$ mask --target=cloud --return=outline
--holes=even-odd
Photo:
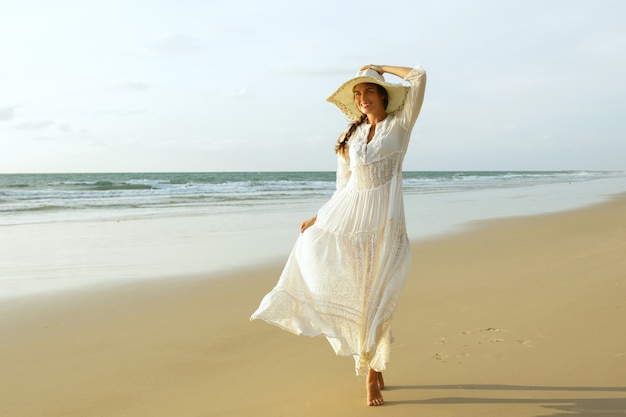
[[[228,99],[242,99],[252,96],[246,88],[243,88],[236,91],[224,92],[224,97]]]
[[[165,37],[156,42],[154,49],[158,52],[168,55],[178,56],[187,55],[191,55],[199,53],[205,50],[205,47],[197,39],[187,35],[181,34],[177,34]]]
[[[151,87],[150,84],[144,82],[130,81],[125,81],[112,85],[112,89],[119,91],[136,92],[140,92],[148,90]]]
[[[109,109],[101,110],[97,111],[97,114],[102,115],[109,116],[124,117],[128,117],[143,114],[148,111],[144,108],[139,108],[137,109],[130,109],[126,110],[114,109]]]
[[[590,59],[600,59],[604,62],[618,62],[623,64],[626,57],[626,34],[616,31],[607,30],[602,32],[593,34],[588,36],[578,45],[574,48],[574,52],[580,54],[583,58]]]
[[[30,140],[38,142],[43,142],[56,141],[60,139],[60,138],[53,136],[34,136],[29,138]]]
[[[40,130],[54,125],[54,122],[47,120],[43,121],[35,121],[23,122],[17,125],[16,128],[22,130]]]
[[[41,131],[50,128],[65,134],[74,133],[75,131],[69,124],[65,123],[60,123],[54,122],[50,120],[44,120],[40,121],[28,121],[22,122],[16,125],[14,129],[25,131]],[[46,137],[47,138],[34,138],[38,140],[50,139]],[[49,130],[50,133],[54,130]]]
[[[338,67],[334,68],[329,67],[325,68],[307,68],[287,67],[283,67],[275,70],[275,72],[279,75],[293,76],[300,77],[337,76],[347,77],[352,74],[356,73],[356,69],[347,67],[343,68]]]
[[[9,121],[13,119],[15,115],[15,109],[20,106],[15,105],[14,106],[10,106],[0,107],[0,121]]]

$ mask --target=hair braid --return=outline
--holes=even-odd
[[[335,152],[345,157],[347,156],[347,144],[349,139],[359,125],[360,125],[367,119],[367,115],[363,114],[360,119],[356,121],[349,125],[348,129],[338,138],[338,143],[335,148]]]

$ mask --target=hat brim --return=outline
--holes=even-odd
[[[333,94],[327,98],[327,101],[334,104],[352,121],[357,121],[364,115],[359,110],[355,103],[353,90],[354,86],[363,83],[368,83],[377,84],[385,88],[388,94],[388,104],[386,110],[388,114],[393,114],[402,108],[406,99],[410,87],[399,84],[393,84],[381,81],[371,76],[358,76],[341,85]]]

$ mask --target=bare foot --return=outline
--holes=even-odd
[[[366,378],[367,406],[378,406],[384,403],[383,397],[381,392],[381,388],[384,387],[384,382],[382,378],[382,373],[370,369]]]

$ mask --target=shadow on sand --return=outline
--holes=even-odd
[[[584,417],[626,417],[626,387],[579,387],[545,386],[490,385],[415,385],[413,386],[391,386],[385,387],[385,391],[404,390],[451,390],[484,391],[485,396],[459,397],[446,397],[417,400],[393,401],[386,401],[384,405],[389,406],[403,404],[440,404],[444,405],[481,404],[535,404],[550,410],[546,415],[537,417],[563,417],[567,416]],[[504,398],[500,395],[489,397],[489,391],[523,391],[531,393],[540,391],[553,392],[577,392],[581,395],[572,395],[567,398],[560,398],[556,395],[551,398]],[[621,398],[612,397],[600,398],[594,398],[601,392],[612,393],[625,393]],[[586,394],[597,393],[591,398],[586,398]]]

